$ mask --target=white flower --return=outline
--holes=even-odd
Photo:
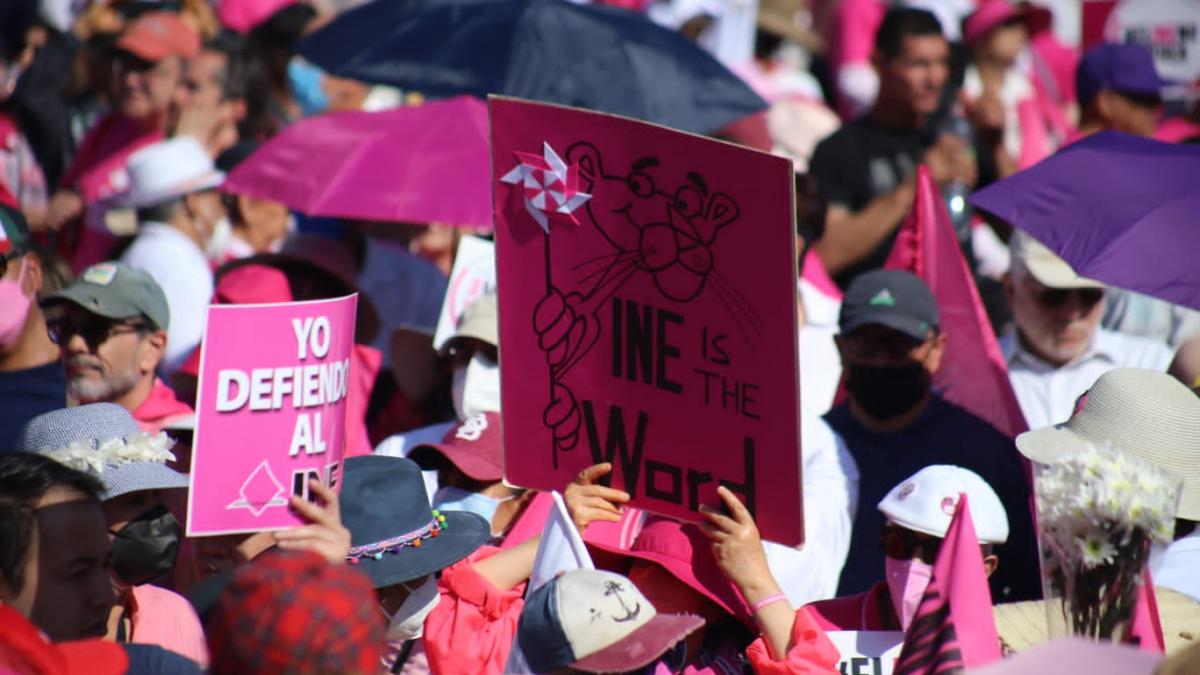
[[[1099,565],[1111,563],[1117,551],[1108,538],[1099,533],[1092,533],[1085,538],[1076,540],[1080,552],[1083,565],[1088,568],[1093,568]]]
[[[107,467],[115,468],[131,462],[152,462],[163,463],[177,459],[170,450],[175,442],[164,432],[154,435],[139,432],[129,435],[126,439],[114,438],[105,439],[96,449],[87,441],[76,441],[66,448],[50,450],[46,448],[42,453],[61,463],[75,469],[101,475]]]

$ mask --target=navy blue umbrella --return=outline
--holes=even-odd
[[[467,94],[483,97],[491,93],[575,106],[642,119],[686,131],[708,133],[765,108],[767,104],[733,73],[693,42],[648,20],[644,15],[613,7],[574,4],[561,0],[377,0],[344,13],[300,43],[299,54],[334,75],[417,91],[433,97]]]

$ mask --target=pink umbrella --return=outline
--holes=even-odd
[[[273,200],[310,215],[389,222],[438,223],[487,229],[492,228],[487,105],[471,97],[458,98],[379,112],[344,112],[303,119],[285,128],[234,169],[222,187],[223,191]]]
[[[222,0],[217,7],[217,16],[222,24],[240,33],[247,33],[254,28],[268,19],[277,11],[298,1],[299,0]]]

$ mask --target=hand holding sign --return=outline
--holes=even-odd
[[[725,505],[728,515],[706,505],[701,505],[700,510],[706,519],[697,524],[713,542],[712,549],[714,558],[722,571],[742,592],[748,602],[752,603],[778,592],[778,586],[771,574],[757,526],[753,518],[745,506],[728,488],[721,486],[717,490]]]
[[[274,538],[280,548],[295,550],[310,550],[321,555],[331,562],[340,564],[345,561],[351,545],[351,533],[342,523],[340,516],[340,507],[337,493],[315,480],[310,480],[309,485],[310,493],[320,500],[320,505],[293,495],[289,501],[289,507],[309,523],[299,528],[274,532]]]
[[[588,524],[594,521],[619,522],[623,511],[621,506],[630,500],[631,496],[623,491],[597,484],[598,480],[612,472],[612,463],[600,463],[584,469],[564,491],[564,500],[573,521],[580,533],[584,532]]]

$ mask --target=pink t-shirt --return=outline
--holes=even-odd
[[[203,668],[208,668],[209,658],[205,638],[199,617],[189,602],[183,597],[169,590],[148,584],[133,587],[130,603],[131,643],[156,645],[184,656],[196,662]]]

